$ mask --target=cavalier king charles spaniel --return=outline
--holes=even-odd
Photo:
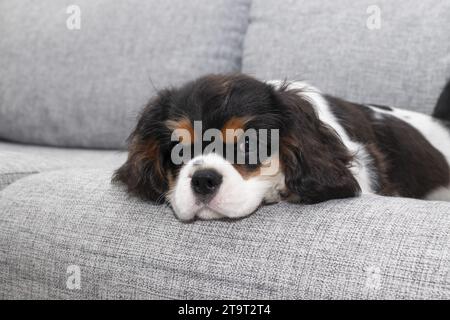
[[[278,202],[283,200],[307,204],[367,194],[450,201],[450,84],[444,89],[433,116],[379,105],[351,103],[325,94],[303,82],[274,81],[264,82],[242,74],[229,75],[207,75],[178,88],[162,90],[145,107],[134,130],[130,135],[128,160],[115,172],[113,180],[124,183],[130,193],[157,203],[168,202],[180,220],[227,218],[239,218],[252,214],[261,204]]]

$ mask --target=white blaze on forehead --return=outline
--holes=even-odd
[[[211,152],[210,154],[197,156],[184,165],[180,171],[174,187],[168,194],[168,199],[172,206],[178,218],[185,220],[190,220],[196,216],[203,219],[213,219],[226,217],[231,218],[239,218],[250,214],[255,211],[258,207],[265,199],[272,201],[280,200],[276,197],[275,193],[279,196],[278,190],[281,184],[284,184],[284,177],[280,178],[282,174],[278,173],[272,176],[256,176],[245,180],[238,171],[234,168],[232,164],[219,155]],[[207,205],[199,202],[196,198],[191,187],[191,179],[195,171],[201,169],[214,169],[223,176],[222,183],[217,192]]]

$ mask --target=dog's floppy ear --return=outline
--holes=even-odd
[[[284,112],[287,125],[281,134],[280,157],[285,177],[286,186],[292,198],[303,203],[316,203],[332,199],[351,197],[359,194],[360,187],[349,168],[352,157],[334,130],[326,126],[317,116],[310,103],[299,96],[297,90],[289,90],[282,86],[277,93]]]
[[[140,141],[139,137],[135,136],[130,143],[129,149],[128,160],[114,173],[113,181],[121,181],[126,185],[129,192],[148,200],[157,201],[164,200],[163,195],[167,190],[168,186],[159,149],[158,143],[152,139],[146,142]]]
[[[164,198],[164,194],[168,189],[168,180],[167,173],[164,167],[164,157],[159,140],[161,133],[166,128],[162,126],[161,116],[161,109],[159,105],[161,99],[157,98],[150,101],[141,116],[136,127],[128,139],[129,143],[127,160],[115,173],[113,177],[113,181],[119,181],[125,184],[129,192],[142,198],[158,202],[163,202]]]

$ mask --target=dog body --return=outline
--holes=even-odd
[[[168,201],[179,219],[240,218],[253,212],[262,204],[285,200],[308,204],[334,199],[357,196],[362,193],[450,201],[450,134],[447,116],[450,105],[448,98],[449,85],[441,97],[434,117],[414,112],[382,106],[356,104],[323,94],[305,83],[275,81],[261,82],[247,75],[206,75],[179,88],[161,91],[145,108],[130,138],[128,161],[115,172],[114,180],[126,183],[129,192],[158,203]],[[211,148],[207,142],[212,142],[223,149]],[[177,162],[176,155],[183,157],[183,162]],[[245,162],[234,161],[240,156]]]
[[[363,194],[373,193],[391,196],[399,196],[433,200],[443,200],[450,201],[450,184],[449,180],[450,152],[450,132],[443,122],[425,114],[391,107],[375,105],[363,105],[352,103],[333,97],[321,94],[317,89],[301,82],[291,82],[288,88],[299,89],[299,96],[311,103],[321,121],[336,132],[349,152],[354,155],[350,169],[357,180]],[[279,85],[281,81],[272,81],[275,86]]]

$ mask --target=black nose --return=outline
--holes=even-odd
[[[217,171],[210,169],[203,169],[197,171],[193,174],[191,182],[191,186],[193,190],[197,195],[204,196],[208,196],[213,194],[218,188],[222,182],[222,176]]]

